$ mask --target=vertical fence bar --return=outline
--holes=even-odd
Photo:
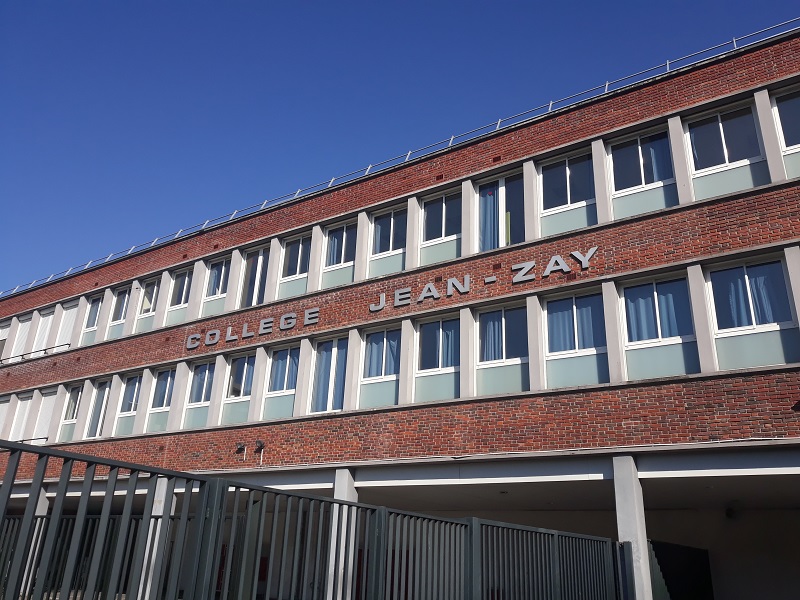
[[[214,596],[212,588],[215,581],[216,569],[215,559],[219,550],[217,542],[221,537],[221,517],[228,488],[228,481],[214,479],[206,483],[207,495],[208,499],[206,505],[205,510],[196,517],[200,522],[199,529],[202,533],[202,537],[199,543],[198,567],[196,580],[195,591],[192,597],[201,600]]]
[[[114,494],[118,473],[118,468],[112,467],[109,471],[103,501],[97,535],[92,553],[92,557],[84,594],[88,598],[93,598],[100,568],[100,564],[103,557],[103,546],[107,533],[110,520],[111,504]]]
[[[184,489],[182,500],[181,511],[175,536],[173,542],[173,550],[170,562],[170,570],[167,588],[165,598],[176,598],[178,594],[178,588],[180,577],[182,573],[183,552],[185,544],[184,541],[188,527],[190,506],[194,487],[194,481],[188,479],[184,479]]]
[[[370,536],[370,544],[373,555],[370,559],[370,564],[372,568],[368,574],[368,588],[367,599],[372,600],[384,600],[387,565],[387,555],[388,549],[387,544],[388,510],[384,507],[380,507],[374,510],[371,531],[368,532]]]
[[[77,562],[79,545],[86,519],[86,514],[96,466],[92,463],[88,464],[84,476],[84,483],[81,490],[81,495],[75,520],[75,527],[72,533],[72,538],[70,544],[70,549],[65,568],[61,591],[61,598],[68,598],[72,583]]]

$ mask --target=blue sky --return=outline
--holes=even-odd
[[[489,2],[363,2],[173,1],[0,0],[0,291],[202,221],[304,187],[596,85],[800,15],[787,1],[763,0],[757,3],[695,2],[538,3],[502,0]]]

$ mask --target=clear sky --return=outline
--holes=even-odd
[[[750,2],[697,1],[549,2],[494,1],[316,2],[165,0],[0,0],[0,291],[202,221],[304,187],[593,86],[800,15],[796,5],[785,0]]]

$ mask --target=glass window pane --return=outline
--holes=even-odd
[[[633,342],[658,338],[657,324],[653,291],[653,284],[647,284],[629,287],[624,290],[627,329],[628,329],[628,341]]]
[[[734,268],[711,272],[711,281],[718,329],[724,329],[751,325],[752,323],[747,292],[745,285],[745,275],[743,266]]]
[[[800,92],[781,97],[776,100],[785,147],[788,147],[800,144]]]
[[[420,324],[419,335],[419,370],[435,369],[439,367],[439,344],[440,322],[435,322]]]
[[[547,318],[548,352],[559,352],[573,350],[575,349],[575,340],[573,316],[573,298],[567,298],[562,300],[550,301],[547,302]]]
[[[641,148],[643,160],[644,177],[647,184],[674,178],[670,148],[667,132],[646,137],[641,138]]]
[[[70,389],[69,397],[65,413],[64,420],[74,420],[77,416],[78,405],[81,396],[82,388],[77,386]]]
[[[526,307],[505,310],[506,358],[520,358],[528,356],[528,347]]]
[[[227,396],[230,398],[235,397],[239,397],[242,395],[244,379],[246,359],[245,357],[238,357],[231,362],[229,387]]]
[[[499,182],[494,182],[479,186],[479,251],[485,251],[499,247]]]
[[[399,374],[400,364],[401,330],[386,331],[386,346],[385,375],[395,375]]]
[[[307,273],[309,269],[311,240],[310,235],[301,239],[301,247],[298,274]]]
[[[110,386],[110,382],[106,381],[100,383],[97,388],[87,431],[87,437],[96,437],[100,434],[101,418],[103,413],[108,392]]]
[[[459,319],[452,319],[442,322],[441,355],[441,367],[456,367],[460,365],[460,323]]]
[[[639,148],[639,143],[637,138],[628,142],[612,146],[611,150],[613,167],[614,185],[614,189],[618,191],[641,185],[642,181],[640,165]]]
[[[294,240],[286,243],[285,248],[283,271],[283,277],[291,276],[297,274],[300,252],[300,240]]]
[[[384,332],[377,332],[366,335],[366,349],[364,371],[364,378],[382,376],[383,366],[383,356]]]
[[[336,360],[334,378],[334,385],[332,395],[332,410],[340,410],[343,408],[344,396],[345,378],[347,358],[347,347],[348,341],[345,337],[336,341]]]
[[[257,289],[258,291],[256,298],[257,304],[264,304],[265,299],[267,276],[267,267],[269,259],[269,252],[263,249],[260,253],[259,266],[260,264],[260,270]]]
[[[247,253],[245,263],[244,284],[242,292],[241,303],[243,307],[253,306],[256,293],[256,281],[258,273],[258,266],[259,252],[256,251]]]
[[[481,313],[479,317],[480,362],[498,360],[503,359],[502,332],[502,311],[491,311],[493,312]]]
[[[326,266],[330,266],[342,263],[342,254],[344,239],[344,227],[339,227],[334,229],[329,229],[327,238],[328,244],[326,260]]]
[[[461,209],[461,197],[459,193],[445,198],[445,236],[457,235],[461,233],[462,218]]]
[[[513,244],[525,241],[524,218],[524,205],[523,176],[520,174],[505,179],[505,238],[508,244]]]
[[[344,254],[344,262],[352,262],[355,258],[357,234],[357,227],[354,223],[350,225],[346,226]]]
[[[298,346],[290,350],[289,354],[288,365],[287,380],[285,389],[292,390],[296,388],[299,363],[299,358],[300,350]]]
[[[689,130],[690,140],[694,162],[695,169],[700,170],[717,165],[724,164],[725,158],[717,115],[689,124]]]
[[[374,231],[373,254],[377,254],[389,251],[391,248],[391,228],[392,218],[391,213],[374,217],[373,225]]]
[[[728,161],[731,162],[759,156],[760,151],[752,109],[747,108],[726,114],[721,116],[722,125],[728,154]]]
[[[208,283],[206,293],[206,297],[210,297],[219,295],[222,293],[225,274],[225,261],[219,261],[211,264],[209,267],[209,272]]]
[[[593,172],[591,155],[585,155],[585,156],[569,159],[568,163],[569,167],[570,204],[576,203],[589,200],[595,198]]]
[[[575,299],[576,311],[578,346],[579,349],[606,347],[606,338],[602,294],[594,294],[592,295],[580,297]]]
[[[208,365],[206,364],[195,366],[190,390],[189,401],[190,404],[194,403],[205,402],[203,393],[207,375]]]
[[[444,217],[444,202],[442,198],[426,202],[424,206],[424,236],[423,241],[428,241],[442,237],[442,233]]]
[[[317,350],[313,389],[312,396],[312,412],[319,412],[328,410],[328,396],[330,381],[332,356],[333,350],[333,341],[320,342],[317,346]]]
[[[90,302],[90,304],[87,316],[86,328],[93,328],[97,326],[98,319],[101,302],[101,298],[93,298]]]
[[[126,316],[129,294],[129,290],[122,290],[117,292],[115,299],[114,307],[111,319],[112,322],[116,322],[124,320]]]
[[[255,355],[250,355],[252,356],[247,357],[245,363],[245,375],[243,385],[243,396],[248,396],[251,394],[254,371]]]
[[[567,187],[566,160],[542,167],[542,186],[543,208],[545,210],[566,205],[568,201]]]
[[[778,262],[764,264],[747,267],[747,273],[749,282],[755,320],[756,324],[775,323],[791,321],[791,312],[785,282],[782,264]]]
[[[141,314],[147,314],[152,312],[155,310],[155,306],[157,299],[157,291],[158,287],[156,281],[152,281],[145,284],[142,302]]]
[[[673,281],[656,283],[656,289],[661,330],[661,338],[690,335],[694,334],[687,282],[684,278]]]
[[[135,377],[130,377],[126,379],[120,411],[123,413],[132,412],[136,410],[138,403],[138,395],[141,379],[141,377],[137,376]]]
[[[174,380],[174,371],[160,371],[157,376],[154,396],[153,399],[152,408],[162,408],[170,406],[171,402],[172,389]]]
[[[394,212],[394,225],[393,232],[392,249],[395,250],[404,249],[406,245],[407,225],[407,214],[405,210]]]
[[[285,389],[286,374],[288,363],[288,357],[289,353],[288,349],[273,352],[269,386],[269,391],[279,391]]]

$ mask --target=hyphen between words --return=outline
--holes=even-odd
[[[252,327],[247,323],[234,333],[233,326],[228,326],[224,334],[221,329],[212,329],[206,332],[204,337],[201,333],[192,333],[187,337],[186,349],[191,350],[197,348],[201,345],[212,346],[222,341],[228,343],[271,334],[276,326],[281,331],[292,330],[301,320],[303,326],[319,323],[319,306],[303,310],[302,318],[292,311],[277,318],[270,317],[259,320],[257,327]],[[397,288],[394,292],[392,307],[401,307],[409,305],[414,301],[420,303],[428,299],[437,300],[441,298],[443,292],[448,298],[457,292],[462,295],[470,292],[472,281],[471,274],[465,274],[461,279],[454,277],[448,279],[441,292],[433,282],[426,283],[417,297],[412,297],[412,287]],[[537,276],[534,270],[536,266],[535,261],[527,261],[511,265],[510,271],[514,274],[511,280],[512,284],[521,283],[534,280]],[[545,278],[554,273],[570,273],[573,269],[569,261],[557,254],[551,257],[540,277]],[[588,269],[590,260],[595,256],[598,246],[593,246],[585,253],[573,250],[569,255],[583,271]],[[387,298],[385,293],[381,293],[377,302],[369,304],[369,312],[376,313],[387,308]],[[484,285],[490,285],[499,281],[496,275],[483,277]]]

